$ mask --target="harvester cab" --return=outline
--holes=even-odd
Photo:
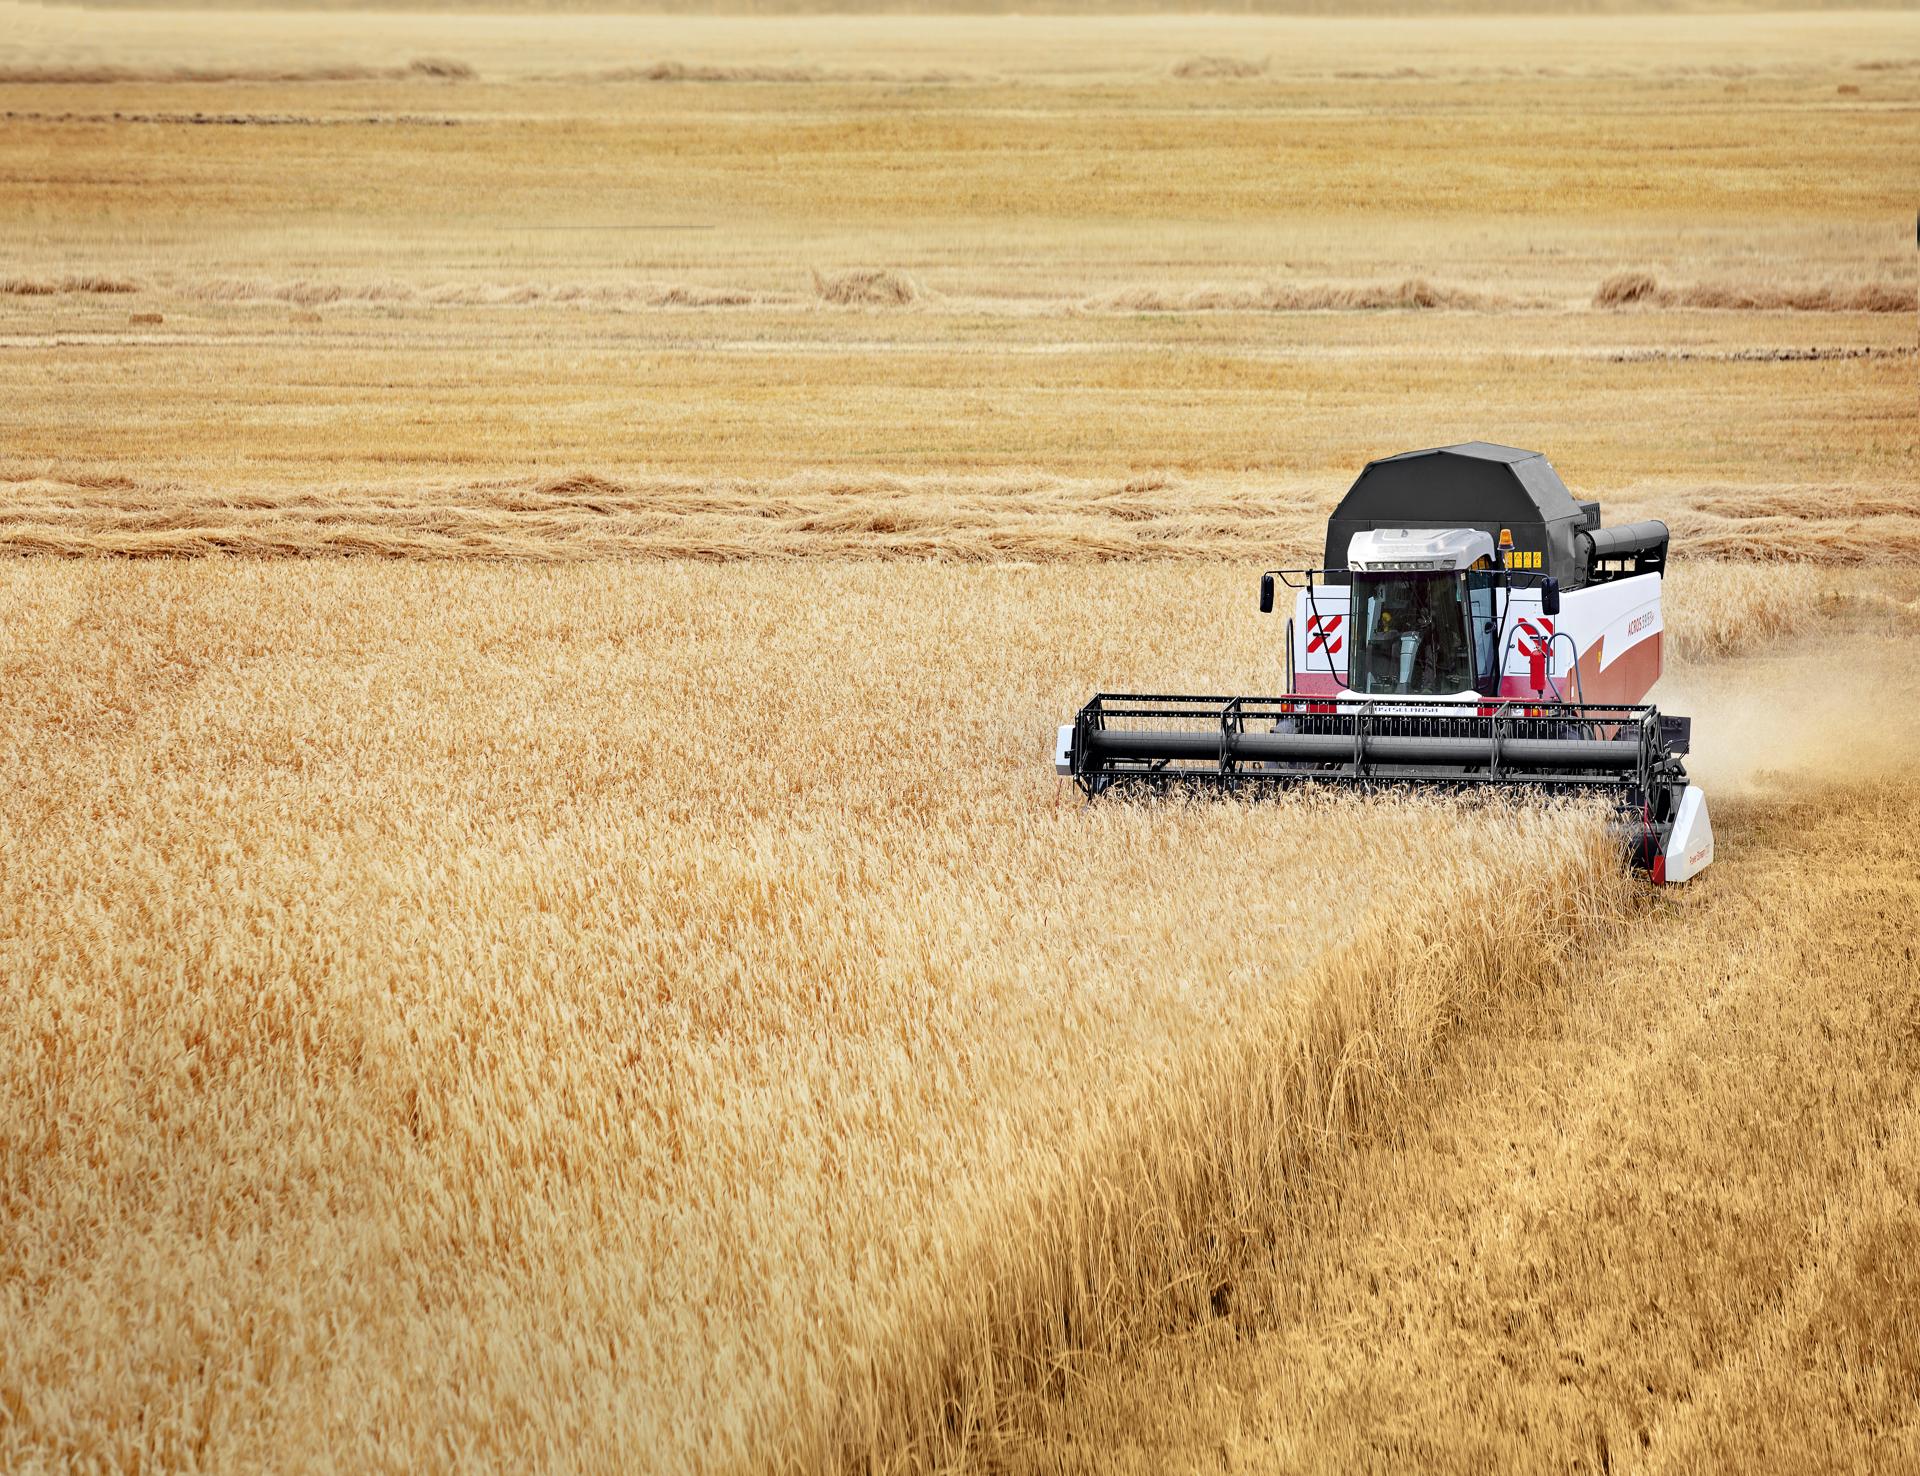
[[[1704,797],[1684,773],[1691,723],[1643,703],[1661,670],[1661,594],[1669,532],[1656,520],[1603,529],[1598,502],[1577,502],[1540,454],[1477,441],[1370,462],[1329,519],[1324,566],[1263,574],[1259,608],[1274,611],[1280,584],[1294,593],[1286,632],[1286,689],[1277,697],[1212,697],[1098,693],[1056,737],[1055,767],[1092,796],[1118,788],[1258,790],[1310,782],[1368,788],[1412,785],[1599,792],[1612,799],[1631,856],[1659,882],[1682,882],[1711,863],[1714,845]]]

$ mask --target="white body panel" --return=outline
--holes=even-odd
[[[1663,855],[1664,867],[1660,880],[1670,884],[1686,881],[1710,865],[1714,858],[1714,840],[1704,793],[1696,786],[1688,785],[1685,790]]]
[[[1609,676],[1620,659],[1637,648],[1658,651],[1658,645],[1646,649],[1645,643],[1662,636],[1661,575],[1651,573],[1563,592],[1561,615],[1548,623],[1556,638],[1550,642],[1549,675],[1566,677],[1578,669],[1582,681]],[[1539,593],[1515,591],[1515,623],[1526,616],[1539,620]],[[1508,672],[1524,670],[1529,657],[1517,644],[1509,654]],[[1598,700],[1640,700],[1637,694],[1631,697],[1610,692]],[[1657,662],[1640,690],[1649,688],[1658,675]],[[1530,599],[1531,611],[1522,611],[1520,600]],[[1563,695],[1577,701],[1578,693],[1570,689]]]
[[[1297,690],[1311,690],[1298,682],[1303,676],[1335,681],[1344,688],[1348,666],[1346,651],[1351,586],[1315,586],[1297,593],[1295,620],[1290,624],[1294,643],[1291,664]]]
[[[1072,744],[1075,728],[1074,723],[1060,725],[1057,730],[1054,760],[1057,775],[1071,776],[1073,772],[1072,759]]]
[[[1540,590],[1526,586],[1494,591],[1494,618],[1500,623],[1500,695],[1514,700],[1537,696],[1559,701],[1640,702],[1659,675],[1659,638],[1664,631],[1660,575],[1648,574],[1562,592],[1560,613],[1549,618],[1542,613]],[[1350,585],[1317,585],[1296,592],[1291,659],[1295,690],[1318,695],[1346,695],[1351,630]],[[1535,651],[1543,655],[1545,683],[1537,693],[1530,684]]]

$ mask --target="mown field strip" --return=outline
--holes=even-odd
[[[1214,1327],[1085,1376],[1059,1401],[1029,1408],[1032,1433],[995,1457],[1000,1470],[1345,1470],[1390,1461],[1437,1471],[1537,1469],[1543,1461],[1647,1471],[1897,1469],[1912,1456],[1920,1400],[1920,1296],[1902,1252],[1920,1231],[1920,1020],[1912,990],[1911,878],[1920,856],[1903,816],[1915,802],[1912,734],[1856,705],[1819,726],[1820,737],[1754,734],[1714,752],[1734,728],[1709,707],[1699,733],[1723,854],[1715,874],[1656,904],[1561,990],[1523,999],[1459,1040],[1425,1096],[1313,1194]],[[1847,654],[1911,699],[1913,643],[1842,637]],[[1820,663],[1807,655],[1735,665],[1713,675],[1716,688],[1774,690]]]

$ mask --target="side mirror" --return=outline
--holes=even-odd
[[[1541,592],[1541,608],[1544,616],[1557,616],[1561,611],[1560,588],[1558,580],[1552,577],[1542,579],[1540,588]]]
[[[1275,588],[1274,577],[1270,572],[1261,576],[1259,598],[1259,609],[1262,614],[1270,614],[1274,608],[1275,596]]]

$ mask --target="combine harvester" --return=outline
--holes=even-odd
[[[1613,799],[1632,859],[1657,882],[1683,882],[1712,863],[1713,841],[1704,795],[1685,778],[1690,723],[1641,702],[1661,672],[1661,593],[1669,530],[1656,520],[1603,529],[1598,502],[1577,502],[1542,454],[1474,442],[1375,460],[1365,468],[1329,520],[1324,569],[1269,571],[1260,582],[1260,610],[1273,611],[1276,579],[1298,592],[1288,629],[1286,695],[1249,698],[1098,693],[1057,736],[1055,766],[1091,796],[1118,789],[1194,788],[1236,793],[1312,782],[1372,789],[1403,785],[1599,792]]]

